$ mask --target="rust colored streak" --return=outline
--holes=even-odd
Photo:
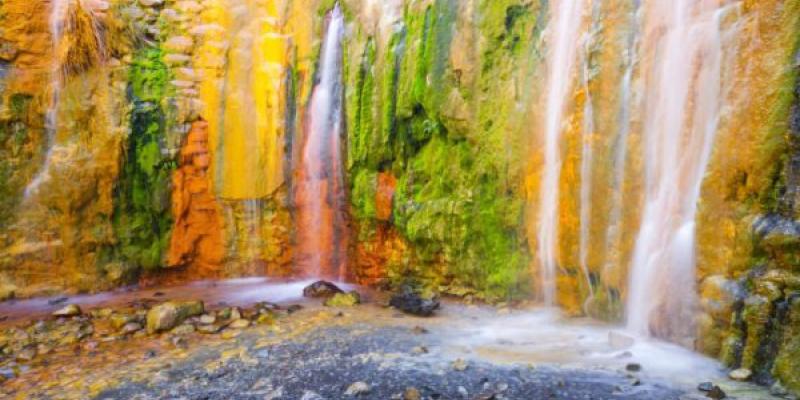
[[[221,218],[218,204],[210,189],[210,182],[207,172],[210,164],[208,150],[208,123],[202,120],[193,123],[181,152],[181,166],[174,172],[172,201],[174,224],[167,262],[169,267],[181,267],[192,278],[206,278],[218,276],[224,255]]]

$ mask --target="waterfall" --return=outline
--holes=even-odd
[[[62,42],[64,37],[65,25],[71,0],[51,0],[51,7],[48,24],[50,30],[53,52],[53,56],[50,73],[50,102],[45,113],[46,148],[47,148],[44,163],[38,172],[25,189],[23,198],[28,199],[36,193],[43,182],[48,179],[54,151],[55,139],[57,128],[57,114],[64,82],[64,77],[62,53]]]
[[[624,52],[624,71],[619,91],[620,103],[617,121],[618,127],[614,141],[611,186],[612,191],[611,204],[605,238],[606,255],[603,267],[603,276],[607,276],[612,269],[618,267],[622,262],[621,243],[623,228],[623,208],[626,199],[625,192],[625,179],[631,129],[631,119],[634,100],[633,91],[633,82],[634,72],[638,64],[638,50],[640,38],[639,19],[639,5],[635,3],[630,23],[632,28],[626,42],[627,47]]]
[[[540,270],[543,299],[547,306],[555,305],[558,262],[557,257],[559,201],[559,186],[562,164],[561,146],[562,122],[570,95],[571,84],[579,43],[579,33],[583,11],[583,0],[559,0],[551,3],[548,27],[549,42],[546,63],[547,71],[546,104],[544,134],[544,166],[538,223],[538,238],[537,259]]]
[[[344,221],[343,212],[345,205],[341,139],[342,113],[342,40],[344,32],[344,17],[338,5],[331,12],[327,31],[321,51],[319,70],[319,81],[314,90],[310,102],[308,131],[301,157],[300,178],[297,189],[296,200],[298,210],[297,227],[298,262],[306,275],[344,280],[346,249],[343,230]]]
[[[591,35],[587,34],[584,40],[585,47],[583,56],[584,60],[582,73],[583,79],[583,88],[585,95],[583,114],[582,142],[580,176],[581,176],[580,201],[579,263],[587,284],[588,295],[585,304],[589,303],[593,298],[593,286],[588,263],[592,206],[592,182],[593,176],[592,169],[594,158],[593,144],[594,140],[594,111],[590,89],[591,68],[590,63],[590,53]]]
[[[627,313],[629,329],[637,333],[682,340],[692,337],[696,297],[695,270],[695,221],[701,186],[718,126],[723,95],[722,81],[723,35],[721,20],[727,11],[738,7],[738,3],[720,7],[717,2],[700,2],[692,0],[680,0],[672,2],[650,2],[646,4],[644,55],[645,120],[643,143],[645,170],[644,208],[631,264]]]
[[[107,2],[100,0],[50,0],[51,7],[48,22],[52,45],[52,58],[49,77],[50,101],[45,112],[46,152],[44,163],[32,180],[27,185],[24,191],[24,199],[28,200],[36,193],[42,184],[50,178],[51,167],[55,153],[57,152],[56,137],[58,130],[58,114],[62,101],[62,93],[67,80],[68,71],[72,67],[70,57],[70,51],[76,48],[80,51],[92,51],[96,61],[101,61],[105,54],[105,45],[100,22],[98,18],[109,6]],[[78,32],[77,22],[73,21],[74,13],[84,13],[90,20],[90,32]],[[91,48],[83,48],[87,43],[76,43],[82,40],[88,40]],[[69,35],[75,36],[75,41],[63,40]],[[77,37],[84,34],[91,37]]]

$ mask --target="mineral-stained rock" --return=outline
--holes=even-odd
[[[303,293],[304,297],[313,298],[330,298],[337,294],[345,293],[343,291],[331,282],[323,281],[318,281],[304,288]]]
[[[462,359],[456,359],[451,365],[453,369],[453,370],[457,371],[462,372],[468,369],[469,365],[468,362]]]
[[[180,336],[181,335],[185,335],[193,333],[196,331],[195,326],[191,324],[185,323],[178,326],[171,331],[172,334]]]
[[[215,334],[219,332],[222,328],[222,326],[220,325],[212,324],[210,325],[201,325],[197,326],[196,330],[201,333],[208,334]]]
[[[58,317],[69,317],[81,315],[81,310],[78,306],[74,304],[70,304],[54,312],[52,315]]]
[[[167,262],[169,266],[187,266],[193,277],[215,277],[224,256],[224,250],[221,232],[222,222],[217,201],[211,190],[211,183],[208,173],[210,165],[208,138],[208,123],[202,119],[193,123],[181,152],[181,165],[174,173],[172,179],[172,209],[174,222]]]
[[[744,368],[741,368],[734,370],[729,373],[729,377],[734,380],[739,381],[746,381],[750,379],[752,375],[752,371],[750,369]]]
[[[239,319],[234,321],[228,326],[228,327],[232,329],[242,329],[246,328],[250,326],[250,321],[245,319]]]
[[[330,307],[351,307],[360,304],[361,301],[359,293],[353,291],[346,293],[340,293],[336,294],[332,297],[325,301],[324,305]]]
[[[789,306],[789,316],[783,334],[783,342],[776,358],[772,373],[780,381],[781,385],[790,391],[796,396],[800,396],[800,354],[800,294],[790,297]]]
[[[202,314],[204,310],[204,306],[202,302],[196,301],[188,301],[186,302],[167,302],[154,307],[147,313],[146,324],[148,333],[155,333],[170,330],[185,320],[186,318]]]
[[[121,328],[121,333],[126,334],[131,334],[141,330],[142,328],[141,324],[140,324],[136,322],[130,322],[126,324]]]
[[[13,299],[16,293],[17,288],[13,285],[5,284],[4,285],[0,285],[0,301],[4,301],[6,300]]]
[[[418,389],[417,389],[413,387],[409,387],[407,388],[406,388],[403,394],[403,400],[421,400],[421,395]]]
[[[434,311],[440,308],[440,302],[436,296],[424,297],[412,289],[405,286],[400,293],[393,296],[390,301],[391,306],[406,313],[414,315],[427,317],[433,315]]]

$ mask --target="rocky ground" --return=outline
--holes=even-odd
[[[465,352],[454,351],[453,340],[474,334],[462,327],[479,327],[486,315],[496,315],[497,311],[487,308],[447,304],[431,318],[411,316],[388,307],[388,299],[367,294],[362,305],[307,299],[299,307],[266,303],[239,308],[227,307],[199,310],[196,302],[171,302],[164,299],[160,303],[124,309],[101,309],[80,312],[65,306],[58,311],[72,315],[54,316],[5,330],[0,373],[5,381],[0,389],[0,397],[27,399],[336,399],[681,399],[707,398],[692,387],[653,378],[640,370],[649,366],[623,361],[620,367],[555,367],[536,362],[502,362],[473,348]]]

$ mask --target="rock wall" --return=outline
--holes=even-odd
[[[333,0],[132,0],[40,2],[5,0],[0,9],[0,295],[28,296],[67,291],[99,291],[126,284],[254,275],[291,276],[296,270],[293,187],[308,125],[307,107],[318,73],[318,53]],[[548,0],[341,0],[347,23],[343,67],[345,169],[349,206],[349,275],[359,283],[396,285],[414,282],[435,291],[498,302],[539,297],[537,220],[545,159],[540,125],[545,111]],[[750,369],[762,383],[777,380],[799,392],[797,379],[800,216],[800,96],[797,90],[800,0],[747,0],[730,3],[719,26],[736,28],[737,36],[726,38],[723,64],[724,104],[698,207],[697,232],[698,332],[694,346],[735,366]],[[659,32],[642,31],[648,7],[634,0],[593,1],[583,12],[579,53],[564,116],[557,241],[557,303],[568,313],[623,321],[630,266],[645,198],[645,88],[652,60],[644,50]],[[62,36],[51,35],[54,6],[65,4]],[[201,119],[207,122],[207,139],[191,126]]]

